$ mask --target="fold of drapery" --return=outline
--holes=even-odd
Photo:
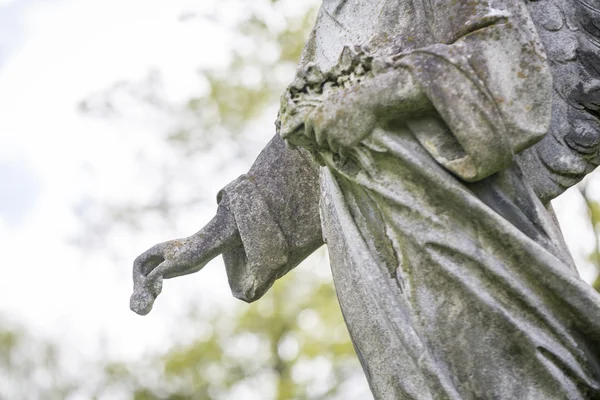
[[[371,138],[356,148],[344,164],[326,157],[328,172],[322,176],[324,234],[331,256],[334,282],[347,324],[376,398],[381,399],[441,398],[460,399],[492,398],[503,399],[592,399],[600,395],[600,296],[580,278],[559,250],[540,238],[549,236],[544,227],[552,224],[551,218],[528,186],[523,184],[514,196],[529,203],[541,223],[532,225],[539,235],[531,237],[489,206],[466,185],[435,162],[407,129],[386,130],[378,129]],[[518,166],[514,166],[500,173],[519,178]],[[389,246],[393,249],[390,258],[379,250]],[[477,183],[485,186],[498,177],[492,176]],[[374,225],[373,218],[382,222]]]
[[[287,273],[323,244],[318,207],[319,195],[318,170],[304,151],[287,149],[280,136],[275,136],[258,157],[248,172],[226,186],[218,195],[220,206],[227,207],[234,216],[242,245],[224,253],[223,256],[231,289],[234,296],[248,302],[257,300],[271,287],[275,280]]]

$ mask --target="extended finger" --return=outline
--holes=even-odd
[[[327,130],[322,127],[324,126],[320,125],[315,127],[314,131],[315,141],[318,149],[326,149],[327,141],[326,139],[327,135]]]
[[[335,153],[341,156],[340,152],[341,148],[341,147],[336,139],[336,135],[329,135],[329,136],[326,141],[329,150],[333,153]]]
[[[308,120],[310,127],[310,139],[312,144],[318,149],[322,147],[323,143],[323,114],[322,106],[319,106],[309,115]]]
[[[313,144],[315,143],[314,120],[314,110],[312,113],[308,115],[305,121],[304,126],[304,135],[308,143]]]
[[[160,279],[161,280],[167,274],[173,270],[177,268],[177,264],[176,264],[170,260],[166,260],[161,263],[148,274],[146,278],[146,285],[152,285]]]

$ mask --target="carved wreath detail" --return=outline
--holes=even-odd
[[[332,92],[352,86],[383,72],[392,67],[394,60],[372,55],[367,46],[346,46],[342,51],[338,62],[330,71],[323,72],[315,63],[309,63],[299,69],[294,80],[288,87],[282,96],[279,113],[276,123],[277,133],[284,139],[294,136],[296,144],[311,146],[311,143],[299,143],[298,139],[304,137],[301,134],[304,129],[304,121],[308,114],[322,103]]]

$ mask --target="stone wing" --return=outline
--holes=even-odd
[[[590,0],[547,0],[529,2],[529,10],[545,48],[552,69],[554,90],[553,97],[552,123],[548,135],[534,146],[519,154],[518,158],[524,172],[544,205],[578,182],[600,164],[600,9],[597,2]]]

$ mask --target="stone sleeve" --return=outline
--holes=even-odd
[[[547,132],[550,124],[552,91],[552,78],[543,47],[537,35],[535,27],[522,0],[502,0],[477,2],[436,0],[431,8],[437,29],[438,43],[408,52],[399,58],[399,63],[412,71],[439,115],[412,120],[408,124],[410,130],[437,161],[464,180],[477,181],[509,166],[515,154],[539,141]]]
[[[277,134],[260,154],[247,174],[243,175],[225,187],[218,195],[219,207],[225,207],[233,214],[242,243],[241,247],[225,252],[223,255],[230,286],[235,297],[248,302],[256,301],[271,287],[275,280],[287,273],[323,244],[319,211],[319,179],[318,168],[307,153],[302,150],[292,150],[287,148],[281,138]]]

